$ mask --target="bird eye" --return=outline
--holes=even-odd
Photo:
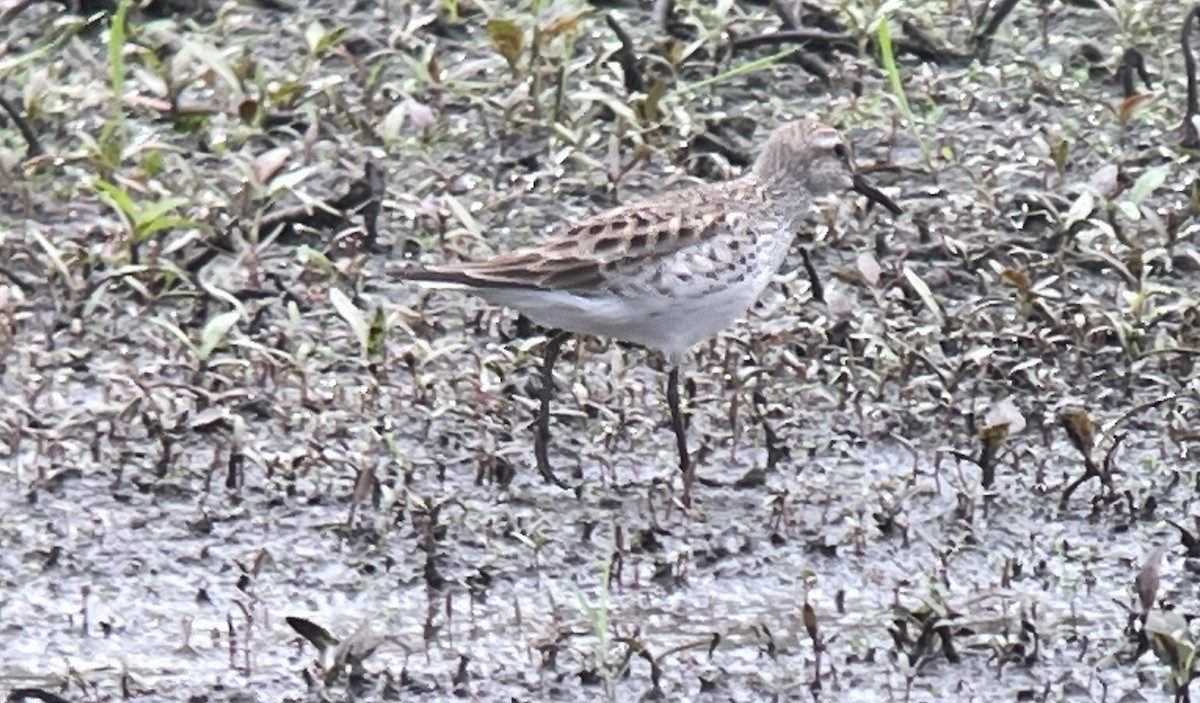
[[[843,143],[840,142],[834,145],[833,150],[834,154],[840,159],[848,163],[850,160],[850,154],[847,146]]]

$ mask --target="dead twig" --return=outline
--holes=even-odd
[[[788,30],[735,38],[731,41],[731,48],[733,52],[761,46],[774,46],[796,43],[807,44],[826,51],[837,49],[858,53],[859,37],[848,33],[838,33],[815,29],[801,29],[799,30]],[[971,59],[971,55],[946,49],[932,48],[921,42],[915,42],[900,38],[893,40],[893,46],[897,54],[907,54],[919,59],[940,64],[965,62]]]
[[[628,34],[619,24],[611,13],[606,13],[605,22],[621,42],[621,46],[616,53],[616,57],[622,68],[625,88],[629,94],[644,92],[644,83],[640,72],[639,65],[634,43]]]
[[[10,117],[27,143],[27,148],[25,158],[27,160],[43,154],[44,152],[36,135],[28,123],[12,103],[2,96],[0,96],[0,106]]]
[[[1191,47],[1190,36],[1197,20],[1200,16],[1200,5],[1196,5],[1189,13],[1184,23],[1180,39],[1187,79],[1187,88],[1186,109],[1181,128],[1183,135],[1181,142],[1183,147],[1190,149],[1200,149],[1200,129],[1196,126],[1197,119],[1200,115],[1200,95],[1198,95],[1196,58]]]

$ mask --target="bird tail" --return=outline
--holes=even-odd
[[[477,290],[490,289],[523,288],[530,286],[516,280],[507,280],[481,267],[479,271],[475,271],[472,264],[460,267],[413,267],[399,270],[392,274],[394,279],[411,281],[429,288],[454,290],[471,289]]]
[[[441,270],[417,267],[413,267],[395,271],[392,275],[393,279],[411,281],[432,288],[457,289],[468,287],[476,283],[471,276],[460,271]]]

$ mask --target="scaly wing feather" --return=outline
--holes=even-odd
[[[474,287],[523,288],[585,292],[602,284],[604,272],[615,264],[665,256],[717,234],[731,214],[727,206],[731,202],[742,202],[752,207],[762,202],[763,194],[746,178],[721,184],[706,185],[662,195],[654,199],[610,210],[572,224],[563,232],[540,245],[504,253],[485,261],[430,266],[403,271],[398,275],[411,280]]]

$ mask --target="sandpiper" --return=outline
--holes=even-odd
[[[826,197],[857,191],[897,215],[900,208],[855,173],[848,145],[838,131],[817,121],[800,120],[780,125],[768,139],[752,169],[737,179],[663,193],[652,199],[618,207],[570,224],[558,235],[536,246],[507,252],[485,261],[405,268],[394,275],[430,286],[467,290],[492,303],[515,309],[539,324],[560,331],[549,338],[542,367],[543,383],[535,451],[539,470],[546,479],[561,484],[550,470],[547,455],[552,367],[563,343],[573,334],[598,335],[661,350],[669,361],[668,400],[684,483],[684,501],[689,502],[694,475],[678,393],[680,364],[688,350],[739,319],[773,279],[794,239],[800,219]]]

